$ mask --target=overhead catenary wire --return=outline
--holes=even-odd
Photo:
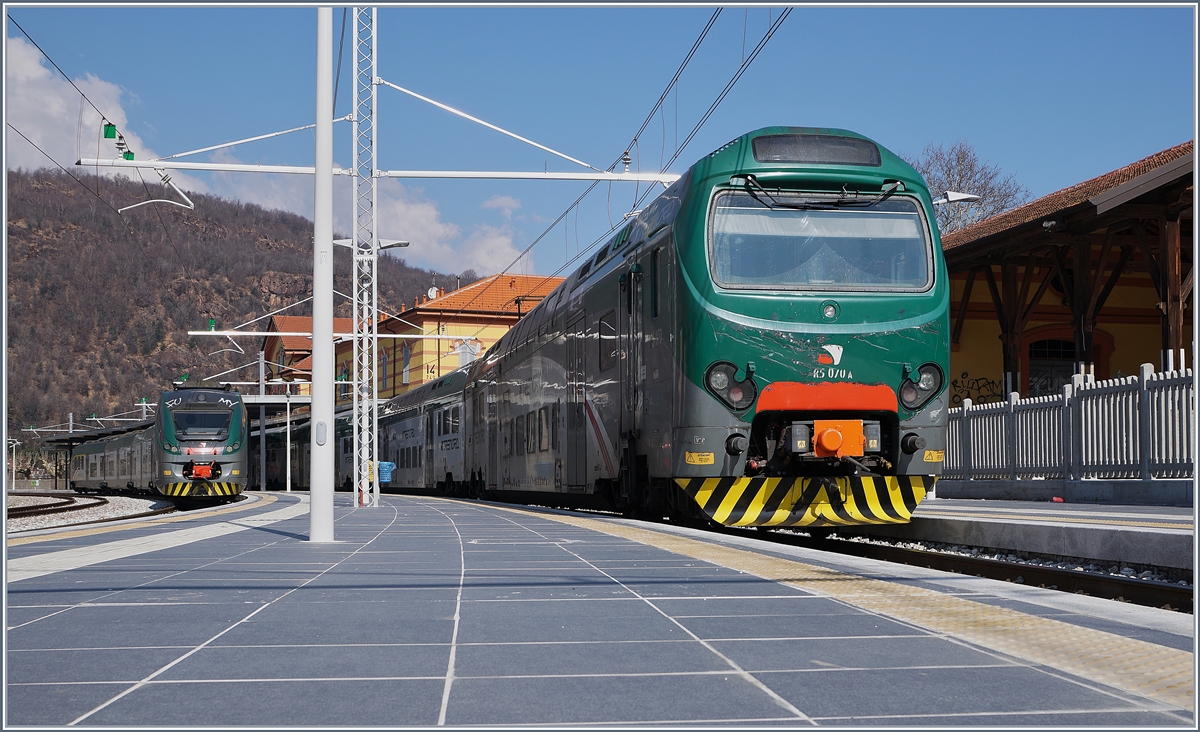
[[[791,12],[791,8],[787,8],[778,19],[771,23],[768,29],[748,57],[744,58],[730,80],[714,100],[666,165],[667,168],[675,161],[719,106],[749,67],[761,52]],[[591,247],[607,238],[619,226],[611,226],[608,232],[598,238],[574,258],[556,270],[554,274],[546,276],[539,284],[544,283],[575,262],[584,251],[590,255]],[[597,183],[593,183],[567,210],[564,215],[577,205],[594,187]],[[653,191],[654,187],[649,187],[642,197],[635,202],[634,209]],[[524,257],[541,238],[540,237],[524,250],[520,256]],[[541,235],[543,236],[557,224],[557,220]],[[486,328],[490,323],[481,327],[475,334],[476,336]],[[683,67],[670,82],[675,83]],[[653,112],[648,116],[646,124],[653,119]],[[634,147],[638,151],[637,140],[635,136]],[[660,103],[666,97],[665,93],[660,99]],[[639,155],[639,170],[640,168],[640,153]],[[508,270],[507,269],[499,274],[503,274]],[[646,129],[644,124],[642,130]],[[492,322],[498,319],[499,315]],[[461,310],[465,309],[465,304]]]
[[[713,27],[722,10],[718,7],[709,19],[645,119],[633,136],[625,152],[618,156],[606,170],[611,171],[621,162],[628,150],[636,145],[638,139],[652,121],[655,115],[679,80],[685,70]],[[497,274],[501,275],[506,274],[515,266],[573,210],[588,195],[595,189],[600,181],[593,181],[584,192],[527,247],[508,265]],[[483,293],[477,293],[472,299],[462,305],[454,314],[460,314]],[[588,251],[594,243],[582,251],[570,262],[575,261],[583,251]],[[605,233],[598,241],[607,236]],[[609,217],[611,225],[611,211]],[[610,232],[616,228],[612,227]]]

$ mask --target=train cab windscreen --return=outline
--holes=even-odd
[[[176,434],[181,438],[224,437],[228,432],[231,416],[231,411],[207,411],[175,410],[172,414]]]
[[[709,254],[714,281],[720,286],[735,289],[873,290],[924,290],[932,283],[932,248],[917,201],[906,197],[890,197],[875,202],[809,194],[726,191],[716,197],[710,216]]]

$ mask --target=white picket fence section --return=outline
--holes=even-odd
[[[967,398],[961,407],[948,410],[949,434],[943,478],[963,480],[1040,478],[1076,480],[1088,478],[1115,479],[1191,478],[1194,474],[1195,408],[1193,370],[1155,373],[1151,364],[1142,364],[1139,375],[1088,383],[1080,375],[1058,395],[1021,399],[1013,392],[1006,402],[975,405]]]

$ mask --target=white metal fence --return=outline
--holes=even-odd
[[[1138,375],[1089,383],[1079,376],[1058,395],[1021,399],[1013,392],[1007,402],[973,405],[968,398],[961,407],[948,410],[949,434],[943,477],[951,479],[1090,478],[1117,479],[1186,478],[1194,475],[1195,402],[1192,369],[1154,374],[1151,364],[1143,364]]]

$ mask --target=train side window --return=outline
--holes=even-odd
[[[459,432],[460,422],[460,407],[457,406],[452,409],[451,424],[451,432],[456,434]]]
[[[599,334],[598,342],[599,346],[599,370],[603,372],[615,366],[617,361],[617,337],[615,312],[611,310],[600,317],[598,326]]]
[[[650,261],[650,286],[651,318],[658,318],[660,310],[659,301],[659,278],[660,248],[657,248],[652,251]]]
[[[525,448],[527,436],[526,433],[526,415],[521,415],[516,418],[516,455],[523,455],[525,452]]]
[[[512,455],[512,430],[513,432],[512,420],[504,420],[502,430],[503,442],[503,456],[508,457]]]
[[[558,438],[558,428],[560,409],[559,403],[557,400],[551,407],[550,427],[551,433],[551,449],[556,451],[559,449]]]
[[[544,452],[550,449],[551,426],[550,425],[550,408],[545,406],[539,409],[538,430],[538,446],[539,452]]]

